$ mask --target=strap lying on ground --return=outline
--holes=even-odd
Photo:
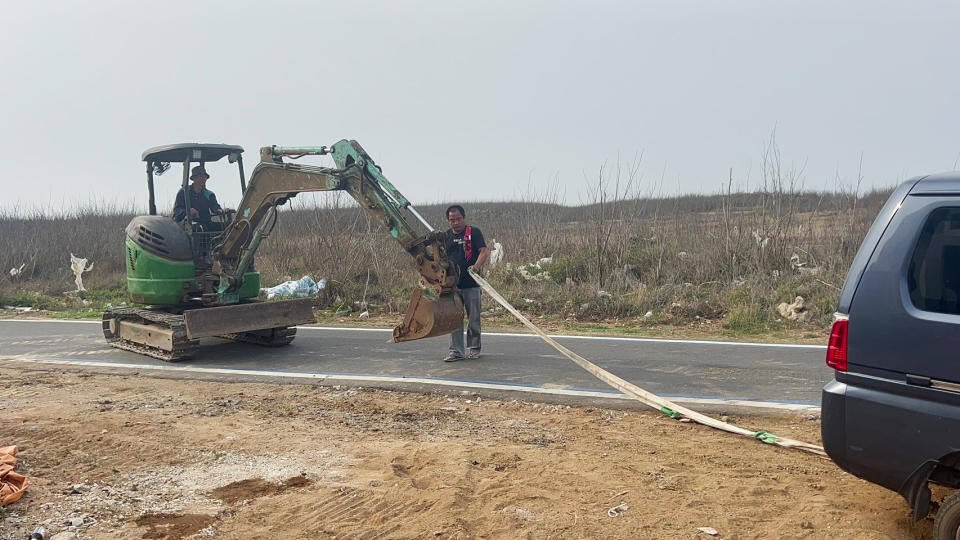
[[[545,341],[578,365],[612,387],[654,408],[675,419],[685,418],[710,427],[756,439],[765,443],[789,448],[793,448],[825,456],[823,447],[774,435],[765,431],[751,431],[732,424],[715,419],[664,399],[604,370],[556,342],[526,318],[508,302],[487,282],[471,269],[470,274],[486,293],[491,296],[526,326],[537,334]]]

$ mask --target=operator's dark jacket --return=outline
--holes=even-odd
[[[195,192],[192,188],[187,188],[191,190],[190,197],[191,207],[198,211],[197,221],[204,223],[209,223],[213,214],[219,213],[221,207],[212,191],[205,189],[199,194]],[[177,221],[183,220],[187,215],[185,209],[183,189],[178,191],[174,207],[174,219]]]

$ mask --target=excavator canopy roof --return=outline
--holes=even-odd
[[[192,162],[213,162],[231,154],[239,154],[244,151],[242,147],[237,145],[189,143],[181,143],[154,147],[143,151],[142,160],[146,162],[158,162],[181,163],[188,159]]]

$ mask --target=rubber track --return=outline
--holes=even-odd
[[[102,329],[107,342],[111,346],[149,356],[170,362],[183,360],[191,357],[199,349],[199,341],[188,339],[183,316],[145,309],[129,307],[118,307],[106,311],[103,316]],[[110,331],[110,319],[129,321],[172,330],[174,347],[172,351],[168,351],[128,340],[119,338]]]

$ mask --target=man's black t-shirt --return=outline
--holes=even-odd
[[[470,258],[468,261],[465,254],[465,240],[466,228],[459,234],[454,234],[451,228],[446,231],[446,237],[445,246],[448,256],[453,262],[459,266],[460,272],[460,276],[458,284],[458,288],[463,289],[479,287],[477,283],[467,272],[467,268],[472,265],[477,261],[479,254],[479,249],[486,247],[482,232],[476,227],[471,227],[470,243],[472,248]]]

